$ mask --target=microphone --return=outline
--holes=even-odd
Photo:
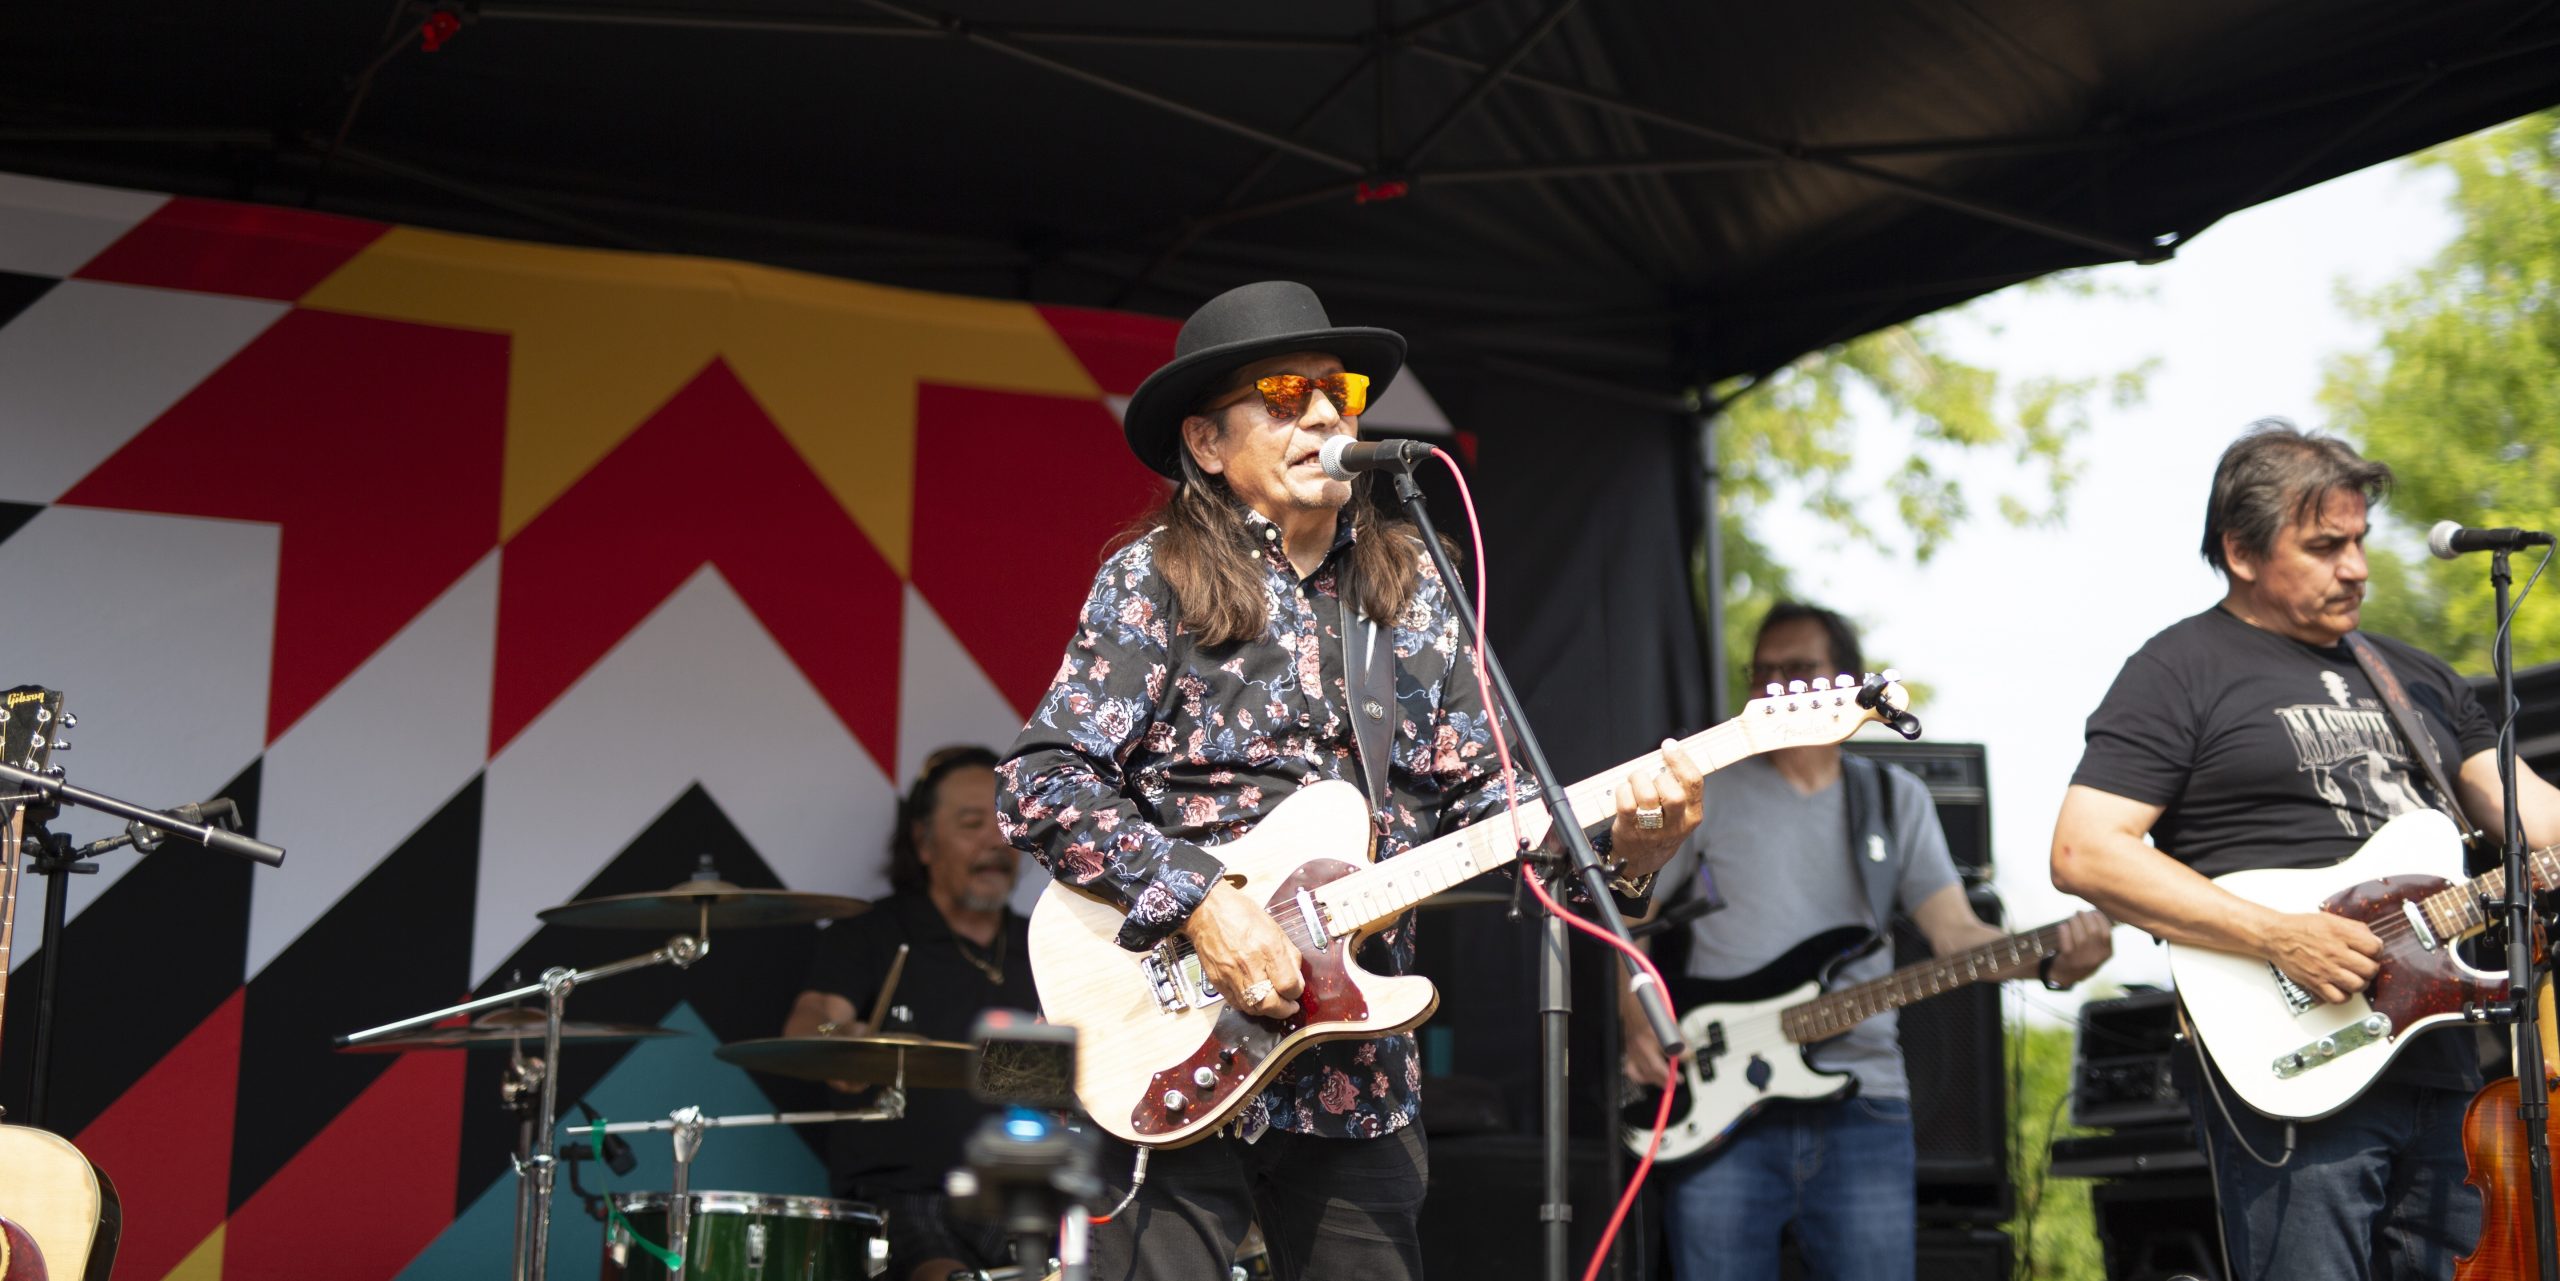
[[[1342,435],[1327,440],[1320,450],[1319,461],[1326,475],[1332,479],[1348,481],[1358,473],[1372,471],[1408,471],[1431,456],[1432,446],[1424,442],[1407,440],[1386,440],[1374,442],[1358,442]]]
[[[168,813],[173,817],[192,826],[209,826],[209,820],[224,819],[223,828],[231,828],[236,820],[237,804],[229,798],[217,798],[206,802],[182,805]],[[127,824],[126,835],[136,849],[146,853],[155,851],[168,834],[164,829],[135,821]]]
[[[2552,546],[2554,539],[2552,533],[2515,528],[2469,529],[2450,519],[2436,523],[2427,539],[2429,550],[2438,558],[2451,560],[2464,553],[2476,551],[2510,551],[2533,545]]]

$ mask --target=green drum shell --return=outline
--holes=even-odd
[[[861,1202],[810,1197],[705,1191],[692,1193],[683,1281],[867,1281],[873,1274],[872,1241],[883,1239],[885,1218],[879,1209]],[[616,1223],[606,1226],[601,1281],[669,1281],[669,1270],[654,1256],[636,1246]],[[615,1193],[612,1201],[643,1239],[665,1246],[667,1211],[673,1197],[663,1192]]]

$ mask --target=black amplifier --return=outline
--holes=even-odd
[[[2082,1006],[2075,1048],[2071,1111],[2074,1124],[2086,1128],[2142,1126],[2187,1121],[2190,1111],[2174,1087],[2170,1066],[2174,1055],[2188,1052],[2179,1034],[2175,992],[2138,987],[2115,999],[2089,1001]]]

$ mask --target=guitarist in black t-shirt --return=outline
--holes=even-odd
[[[2169,942],[2264,959],[2318,1002],[2345,1002],[2375,978],[2383,943],[2363,922],[2324,912],[2280,912],[2236,895],[2208,878],[2249,868],[2326,866],[2346,857],[2395,815],[2449,800],[2491,832],[2503,823],[2492,722],[2446,663],[2397,641],[2366,637],[2408,696],[2432,757],[2453,764],[2453,798],[2439,798],[2347,639],[2355,632],[2368,578],[2363,548],[2371,506],[2387,496],[2392,472],[2339,440],[2270,421],[2227,449],[2212,481],[2202,552],[2229,584],[2219,605],[2162,630],[2131,657],[2087,725],[2087,749],[2059,814],[2051,858],[2055,886]],[[2228,1258],[2237,1278],[2446,1277],[2480,1232],[2479,1196],[2467,1187],[2460,1127],[2478,1073],[2455,1037],[2420,1037],[2349,1105],[2320,1119],[2288,1123],[2251,1112],[2208,1065],[2187,1091],[2214,1174]],[[2560,790],[2526,771],[2517,792],[2529,844],[2560,841]]]

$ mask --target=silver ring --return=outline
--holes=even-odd
[[[1636,827],[1643,830],[1661,830],[1664,826],[1664,813],[1661,806],[1637,806],[1634,811]]]
[[[1245,1002],[1249,1005],[1258,1006],[1271,1002],[1277,993],[1274,984],[1268,980],[1260,980],[1250,985],[1244,994]]]

